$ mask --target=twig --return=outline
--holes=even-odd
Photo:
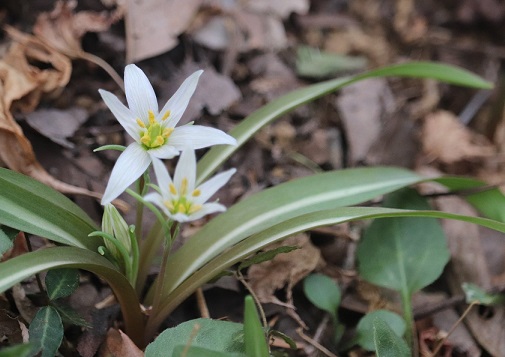
[[[198,308],[200,312],[201,317],[204,318],[210,318],[210,315],[206,301],[203,291],[201,287],[198,287],[195,293],[197,301]]]
[[[301,338],[305,341],[313,346],[320,351],[320,352],[329,357],[337,357],[339,356],[335,354],[330,351],[313,339],[308,336],[304,334],[302,328],[297,328],[296,331]]]

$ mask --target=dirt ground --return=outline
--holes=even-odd
[[[130,0],[80,0],[76,2],[0,0],[0,144],[0,164],[36,178],[68,195],[99,223],[103,212],[99,199],[118,154],[114,151],[92,152],[97,147],[107,144],[128,144],[130,139],[100,98],[97,89],[104,88],[120,96],[124,66],[134,62],[148,75],[163,105],[185,78],[197,69],[205,71],[182,121],[211,126],[227,131],[264,104],[292,90],[322,80],[404,61],[437,61],[461,66],[495,83],[495,90],[476,90],[441,84],[432,80],[376,79],[358,83],[300,108],[264,128],[225,164],[238,170],[229,184],[218,193],[219,201],[228,206],[261,189],[316,172],[361,166],[388,165],[407,167],[425,175],[446,174],[468,175],[498,186],[505,181],[504,75],[501,66],[505,53],[505,2],[500,0],[425,1],[403,0],[244,0],[155,0],[142,2]],[[277,257],[272,266],[250,268],[247,279],[262,302],[271,326],[296,339],[299,349],[291,355],[320,356],[314,341],[332,350],[329,340],[330,324],[324,313],[313,307],[303,295],[299,282],[314,270],[332,276],[344,290],[340,314],[347,326],[353,326],[362,314],[379,306],[399,310],[399,302],[393,295],[356,279],[354,254],[362,223],[315,230],[289,239],[289,243],[303,248]],[[440,336],[447,332],[465,308],[459,282],[471,281],[485,288],[499,290],[505,288],[505,242],[499,234],[462,223],[444,222],[453,261],[437,284],[415,297],[414,307],[421,347],[429,350]],[[94,325],[93,333],[69,326],[61,352],[66,356],[106,355],[98,349],[106,339],[108,327],[117,326],[118,306],[102,303],[111,293],[101,281],[83,273],[80,287],[68,302]],[[441,356],[505,356],[504,306],[488,310],[475,310],[448,339]],[[211,317],[240,321],[245,287],[231,277],[205,286],[204,292]],[[29,316],[38,303],[19,292],[9,292],[10,299],[0,299],[1,309],[11,316]],[[167,320],[167,327],[200,316],[195,299],[191,298]],[[456,196],[435,201],[439,209],[472,215],[472,211]],[[19,329],[8,330],[3,311],[0,315],[0,347],[4,336],[21,336]],[[190,236],[203,222],[185,226],[181,235]],[[364,350],[352,349],[349,356],[366,356]],[[23,287],[29,295],[36,285],[28,282]],[[125,218],[133,223],[135,213],[131,209]],[[124,194],[126,206],[134,202]],[[303,337],[296,330],[304,326]]]

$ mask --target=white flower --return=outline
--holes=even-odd
[[[135,141],[127,147],[119,157],[113,169],[101,203],[105,205],[121,194],[124,190],[144,173],[154,158],[165,159],[173,158],[186,148],[197,149],[220,144],[236,145],[236,140],[232,137],[217,129],[203,126],[187,125],[176,127],[182,116],[195,90],[199,78],[203,71],[199,70],[188,77],[176,92],[159,112],[157,99],[152,86],[143,71],[132,64],[125,67],[125,91],[129,108],[122,104],[120,100],[113,94],[104,90],[99,90],[103,100],[126,131]]]
[[[172,180],[164,164],[158,159],[153,159],[153,164],[160,192],[155,192],[147,194],[144,198],[160,207],[168,217],[179,222],[186,222],[196,220],[204,216],[212,213],[225,211],[226,207],[216,202],[206,203],[207,200],[226,183],[237,170],[231,169],[219,174],[197,187],[195,187],[196,173],[196,160],[194,150],[184,150],[180,156],[179,161],[175,170],[174,179]]]

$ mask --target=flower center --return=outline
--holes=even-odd
[[[165,144],[171,134],[174,130],[174,128],[166,128],[162,125],[165,120],[170,116],[170,111],[167,111],[163,116],[160,123],[157,121],[153,111],[149,109],[148,114],[149,125],[146,125],[142,120],[138,119],[136,121],[140,128],[140,140],[146,149],[150,149],[157,148]]]
[[[164,201],[165,207],[173,214],[181,213],[186,215],[190,215],[196,212],[202,208],[202,205],[193,203],[187,196],[188,180],[185,178],[183,178],[179,190],[175,186],[172,182],[169,186],[169,191],[172,196],[172,199]],[[201,193],[200,189],[196,189],[191,192],[191,197],[198,197]]]

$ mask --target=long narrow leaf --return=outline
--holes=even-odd
[[[98,228],[84,211],[66,197],[53,189],[29,177],[0,167],[0,225],[4,225],[32,234],[47,238],[60,243],[96,251],[102,240],[96,237],[89,237],[87,235]]]
[[[362,168],[328,172],[294,180],[260,192],[236,204],[227,211],[215,218],[190,239],[174,254],[170,257],[167,266],[166,280],[164,284],[165,294],[173,289],[209,260],[248,236],[259,232],[281,222],[303,214],[321,210],[357,204],[378,196],[421,181],[423,178],[410,171],[402,169],[377,167],[378,168]]]
[[[312,85],[289,93],[267,104],[251,114],[232,130],[230,134],[237,139],[238,146],[214,146],[198,163],[198,182],[201,182],[207,178],[228,158],[260,129],[281,116],[293,110],[297,107],[351,84],[364,79],[379,77],[399,77],[432,78],[444,82],[469,87],[490,89],[492,84],[466,70],[456,67],[438,63],[428,62],[410,62],[381,68],[356,75],[331,80]]]
[[[85,249],[70,247],[57,247],[47,249],[39,250],[16,257],[5,262],[0,263],[0,292],[4,291],[16,284],[27,278],[43,271],[55,268],[75,268],[87,270],[101,277],[106,280],[114,292],[121,306],[127,333],[134,342],[141,346],[143,343],[143,318],[140,311],[140,305],[135,291],[128,281],[109,261],[98,254]]]
[[[244,240],[208,263],[201,269],[196,272],[169,294],[155,319],[150,323],[158,324],[197,288],[227,268],[239,262],[251,254],[272,243],[298,233],[318,227],[338,224],[351,221],[376,218],[395,217],[426,217],[451,219],[469,222],[493,229],[505,233],[505,223],[498,222],[490,219],[460,215],[437,211],[424,211],[406,210],[377,207],[342,207],[339,208],[315,212],[300,216],[274,226]]]

